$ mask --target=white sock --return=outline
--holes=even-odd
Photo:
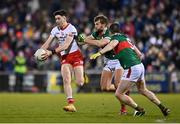
[[[72,96],[68,96],[67,99],[74,98]]]

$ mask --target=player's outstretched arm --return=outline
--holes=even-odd
[[[117,41],[119,40],[113,40],[108,44],[101,50],[100,51],[101,54],[103,54],[109,51],[110,51],[116,47],[116,44],[117,46],[119,42]]]
[[[95,38],[91,35],[90,35],[86,37],[84,41],[86,43],[90,45],[94,45],[98,47],[103,47],[109,43],[111,41],[109,39],[105,38],[104,38],[100,40],[95,40]]]
[[[141,60],[143,59],[143,55],[138,48],[134,45],[134,49],[136,53]]]
[[[54,38],[54,37],[50,35],[46,41],[41,47],[41,49],[43,49],[47,51],[45,53],[40,56],[42,56],[42,60],[46,60],[50,55],[52,55],[51,51],[47,50],[49,47],[49,46],[53,40]]]
[[[105,53],[111,50],[116,47],[117,44],[119,43],[118,40],[113,40],[108,44],[103,48],[103,49],[96,53],[91,55],[90,58],[91,59],[95,59]]]

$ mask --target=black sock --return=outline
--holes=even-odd
[[[165,106],[161,104],[158,105],[158,106],[161,110],[165,109]]]

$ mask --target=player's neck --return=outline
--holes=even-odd
[[[61,26],[59,26],[61,30],[63,30],[70,24],[66,22],[63,22],[65,23]]]
[[[102,32],[104,35],[107,29],[107,27],[105,27]]]
[[[107,28],[106,26],[103,30],[105,33],[107,29]]]

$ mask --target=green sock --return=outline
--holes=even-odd
[[[158,105],[158,106],[161,110],[165,109],[165,106],[161,104]]]

